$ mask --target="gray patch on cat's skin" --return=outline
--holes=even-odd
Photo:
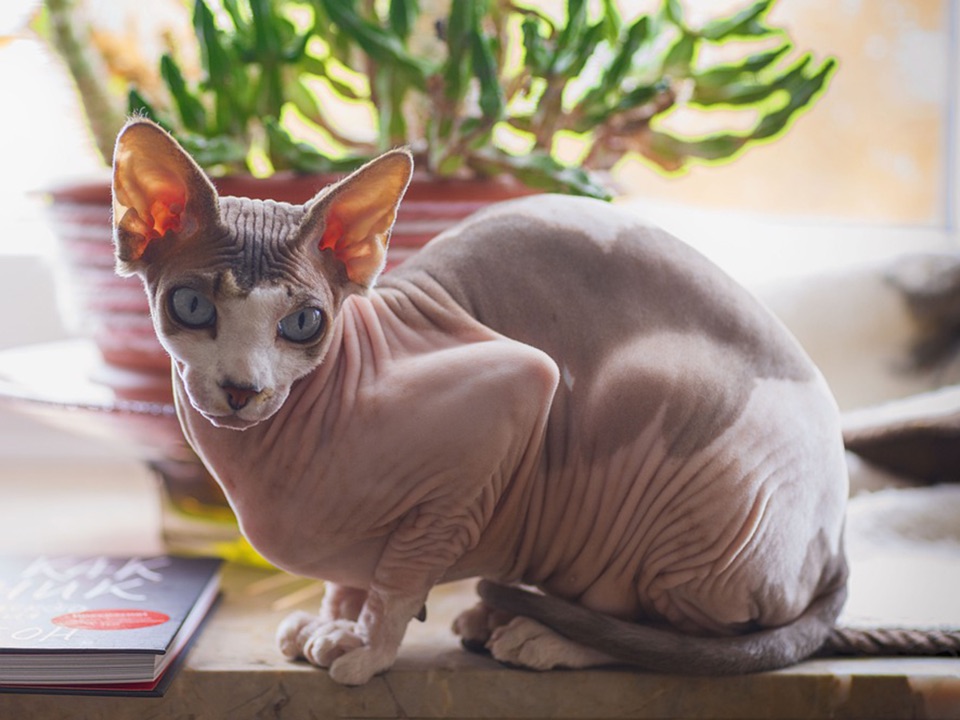
[[[231,267],[225,270],[218,272],[214,278],[212,290],[214,298],[226,297],[237,298],[243,298],[248,297],[254,286],[244,282],[241,286],[241,282],[235,269]],[[242,272],[239,277],[245,277]]]
[[[238,287],[247,294],[255,285],[289,283],[288,292],[291,297],[296,294],[299,287],[317,288],[323,285],[336,289],[345,277],[344,267],[329,250],[321,251],[312,244],[314,240],[304,228],[311,205],[293,205],[281,202],[256,200],[245,198],[225,197],[220,199],[222,221],[230,229],[216,253],[221,262],[220,269],[231,271]],[[338,307],[341,299],[338,295],[331,308],[323,308],[328,315]]]
[[[610,412],[622,416],[625,422],[609,423],[609,432],[598,440],[609,453],[636,440],[636,417],[653,418],[662,406],[667,406],[666,428],[675,442],[670,453],[682,457],[706,446],[735,422],[745,407],[757,379],[780,379],[806,382],[814,378],[813,366],[773,317],[758,307],[755,299],[688,246],[662,232],[641,224],[622,224],[599,242],[593,233],[540,215],[522,218],[510,212],[496,211],[478,214],[463,233],[467,242],[437,242],[381,280],[380,288],[396,287],[406,280],[425,288],[424,274],[445,289],[468,314],[495,331],[543,350],[573,376],[605,383]],[[622,347],[640,340],[672,335],[705,338],[703,348],[716,348],[709,357],[696,356],[688,363],[666,365],[663,357],[632,355],[622,383],[598,366]],[[574,407],[578,391],[561,386],[556,402]],[[552,278],[550,283],[529,283],[530,273]],[[552,422],[550,435],[563,438],[566,431]],[[541,318],[541,322],[529,323],[530,316]]]
[[[304,215],[304,207],[268,200],[255,200],[246,198],[224,197],[220,199],[220,211],[223,223],[229,230],[223,256],[239,288],[247,293],[258,284],[271,281],[286,276],[296,276],[298,268],[290,242],[297,233]]]

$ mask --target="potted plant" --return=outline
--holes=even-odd
[[[218,0],[195,0],[191,14],[179,4],[180,20],[163,29],[160,59],[141,58],[140,41],[103,31],[84,20],[82,0],[46,0],[46,31],[74,76],[98,146],[108,163],[116,134],[128,113],[146,114],[167,128],[210,174],[222,193],[303,202],[335,177],[390,148],[404,144],[413,150],[418,168],[391,240],[391,258],[396,262],[445,227],[487,203],[517,194],[544,190],[611,198],[611,172],[626,154],[640,155],[656,171],[679,174],[692,164],[724,162],[785,132],[825,89],[836,63],[796,52],[785,32],[767,20],[774,0],[759,0],[732,14],[693,27],[678,0],[664,0],[655,12],[627,18],[613,0],[541,3],[518,0]],[[98,184],[53,191],[52,215],[80,281],[80,299],[106,363],[127,370],[126,393],[143,398],[169,392],[168,361],[154,336],[140,283],[114,277],[109,218],[109,186]],[[706,114],[734,109],[748,119],[746,130],[726,129],[688,138],[671,129],[669,118],[681,107]]]
[[[611,191],[591,173],[609,170],[627,152],[637,153],[665,172],[678,172],[690,163],[723,161],[781,134],[823,89],[836,64],[831,58],[817,64],[809,53],[791,58],[792,45],[783,30],[770,25],[766,17],[776,0],[760,0],[732,15],[693,28],[686,23],[680,0],[664,0],[657,13],[626,19],[611,0],[591,14],[587,0],[570,0],[556,17],[538,7],[544,3],[492,0],[392,0],[388,3],[353,3],[334,0],[222,0],[215,14],[210,0],[194,0],[195,43],[167,48],[155,73],[109,61],[119,50],[93,34],[93,47],[100,47],[113,71],[129,88],[127,111],[149,115],[167,127],[203,165],[217,175],[247,172],[259,177],[285,169],[303,173],[343,172],[396,145],[410,146],[421,171],[435,178],[511,176],[534,188],[606,197]],[[78,0],[47,0],[53,34],[81,89],[100,150],[107,160],[124,114],[92,74],[82,36],[71,13]],[[698,138],[682,138],[659,122],[678,107],[706,109],[735,107],[752,111],[757,118],[747,131],[722,131]],[[705,61],[738,40],[734,59]],[[353,105],[349,121],[336,115]],[[359,115],[367,121],[359,127],[348,125]]]
[[[337,175],[396,145],[410,146],[419,168],[394,234],[391,258],[395,261],[451,223],[488,202],[533,189],[611,197],[610,171],[628,152],[639,155],[660,172],[678,173],[691,164],[726,161],[783,133],[823,90],[836,65],[832,59],[816,63],[809,53],[796,55],[786,34],[766,19],[775,0],[760,0],[731,15],[692,28],[678,0],[665,0],[656,12],[626,19],[613,1],[568,0],[548,13],[541,3],[508,0],[396,0],[360,3],[322,0],[194,0],[191,34],[166,30],[167,45],[157,62],[139,59],[132,40],[105,33],[81,21],[82,0],[47,0],[49,33],[75,78],[99,148],[108,162],[116,133],[128,113],[146,114],[170,130],[228,194],[250,194],[302,202]],[[164,367],[166,361],[149,328],[126,316],[98,333],[107,361],[130,367]],[[752,119],[747,131],[725,130],[690,139],[671,130],[668,119],[679,107],[704,113],[735,108]],[[108,293],[95,286],[88,295],[128,312],[139,296],[122,297],[120,281],[100,275]],[[101,270],[112,263],[106,244],[96,262]]]

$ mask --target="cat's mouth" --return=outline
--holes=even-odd
[[[225,393],[223,383],[217,383],[211,387],[201,379],[192,383],[184,371],[184,365],[178,361],[176,366],[187,400],[194,411],[216,428],[241,431],[246,430],[267,420],[274,416],[282,404],[281,397],[285,397],[272,388],[246,393],[242,393],[246,386],[229,386],[230,393]]]

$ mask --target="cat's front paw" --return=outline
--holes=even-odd
[[[365,646],[346,653],[333,662],[329,670],[330,677],[339,684],[353,686],[365,684],[376,675],[390,668],[395,661],[396,653]]]
[[[320,624],[318,616],[302,611],[298,611],[286,617],[279,625],[276,636],[277,642],[283,655],[289,659],[298,659],[302,657],[303,640],[302,635]]]
[[[304,659],[316,666],[327,668],[331,667],[337,659],[365,645],[365,639],[359,631],[356,622],[344,620],[324,620],[315,615],[300,611],[289,616],[280,625],[277,635],[278,643],[283,654],[290,659]]]
[[[350,621],[339,620],[325,623],[307,635],[304,641],[302,651],[302,657],[312,664],[324,668],[332,668],[339,659],[365,646],[365,640],[358,631],[357,624]]]

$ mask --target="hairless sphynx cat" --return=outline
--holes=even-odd
[[[410,261],[381,277],[389,235],[413,167],[407,151],[390,151],[301,206],[218,195],[200,168],[166,133],[145,120],[134,120],[118,138],[114,169],[114,209],[118,270],[143,277],[158,335],[173,360],[175,397],[185,435],[222,486],[250,543],[281,569],[329,581],[319,615],[296,613],[278,631],[282,652],[327,668],[338,683],[359,684],[392,666],[405,631],[436,583],[478,576],[483,602],[460,616],[455,627],[469,645],[483,644],[501,661],[537,668],[578,667],[624,661],[657,671],[736,674],[780,667],[808,657],[825,641],[845,599],[846,574],[842,538],[847,482],[838,411],[823,378],[787,331],[745,291],[692,249],[625,210],[595,200],[544,195],[492,206],[436,238]],[[547,598],[507,586],[535,585]]]

